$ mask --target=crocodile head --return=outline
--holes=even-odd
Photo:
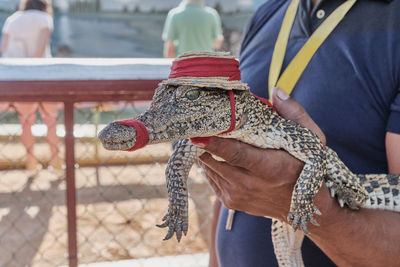
[[[135,119],[144,124],[149,134],[149,144],[151,144],[174,141],[189,138],[211,136],[219,134],[230,128],[231,124],[231,116],[232,112],[228,90],[188,85],[173,86],[169,85],[160,85],[156,90],[151,104],[148,110]],[[128,126],[117,122],[112,122],[99,133],[99,138],[105,148],[111,150],[126,150],[131,148],[135,145],[137,135],[136,128],[132,126]],[[235,126],[239,125],[244,118],[245,102],[242,98],[250,92],[237,90],[233,93],[236,100],[236,117]]]

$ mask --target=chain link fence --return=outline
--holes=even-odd
[[[190,173],[189,184],[190,199],[189,206],[189,233],[179,243],[174,239],[162,241],[167,231],[154,226],[160,223],[168,208],[168,202],[164,172],[168,158],[172,151],[172,144],[162,144],[150,146],[136,152],[112,151],[105,151],[95,136],[109,122],[119,119],[131,118],[145,110],[148,103],[137,101],[133,102],[101,103],[78,103],[74,105],[75,171],[78,260],[80,264],[87,263],[149,258],[185,254],[195,254],[207,252],[210,240],[210,225],[214,195],[196,165]],[[53,104],[58,109],[54,112],[43,103],[37,104],[30,103],[32,112],[25,112],[18,103],[1,103],[0,128],[0,266],[68,266],[68,223],[66,201],[64,126],[62,104]],[[197,257],[188,257],[194,262],[184,266],[196,266]],[[32,144],[28,133],[32,133]]]

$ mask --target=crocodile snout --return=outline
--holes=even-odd
[[[98,135],[98,137],[102,144],[105,149],[110,150],[126,150],[131,148],[135,145],[136,141],[136,131],[135,127],[123,125],[122,123],[112,122],[103,129]]]

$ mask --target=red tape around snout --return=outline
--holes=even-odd
[[[119,123],[127,126],[131,126],[135,128],[136,132],[136,140],[135,144],[132,148],[124,150],[125,151],[134,151],[144,147],[148,144],[149,140],[149,135],[148,131],[146,127],[141,121],[134,119],[129,119],[125,120],[115,121],[115,123]]]

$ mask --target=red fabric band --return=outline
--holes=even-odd
[[[233,90],[229,90],[230,103],[231,109],[231,123],[230,128],[226,131],[220,134],[225,134],[230,132],[234,130],[235,129],[236,121],[235,101]]]
[[[270,107],[275,111],[276,111],[276,110],[269,100],[264,98],[262,98],[252,93],[251,93],[254,97],[258,99],[262,102]]]
[[[174,61],[172,65],[170,74],[168,78],[187,77],[229,77],[229,80],[241,80],[241,74],[239,68],[239,63],[236,59],[222,58],[217,58],[197,57],[195,58],[191,58]]]
[[[134,119],[129,119],[125,120],[117,121],[114,122],[119,123],[127,126],[131,126],[135,127],[136,133],[136,140],[135,144],[132,148],[124,150],[127,151],[132,151],[137,150],[144,147],[148,144],[149,140],[149,135],[148,131],[146,127],[141,121]]]
[[[206,146],[208,145],[210,141],[210,137],[193,137],[195,138],[190,138],[190,141],[194,144],[199,144],[199,143],[204,145]]]

